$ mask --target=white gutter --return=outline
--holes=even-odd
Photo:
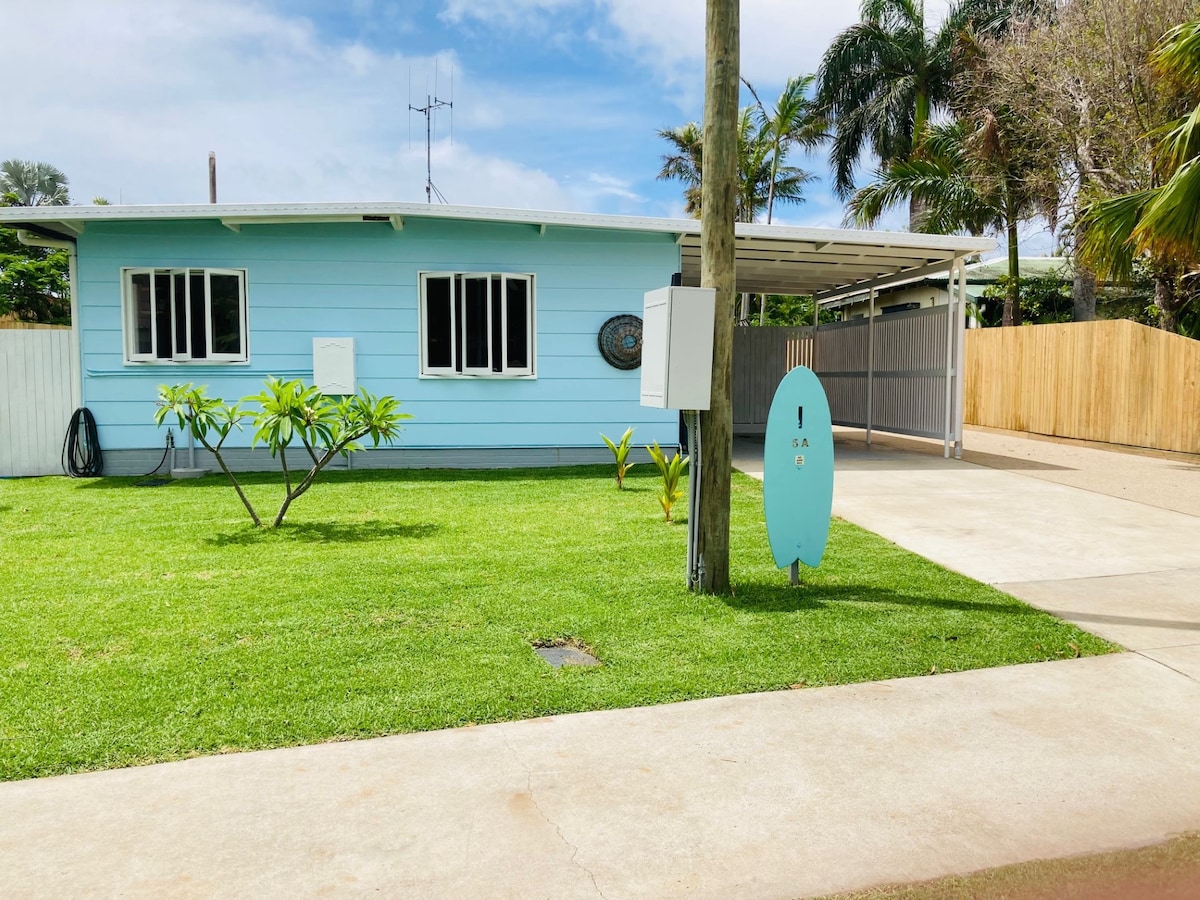
[[[28,231],[17,229],[17,240],[25,246],[67,250],[69,267],[69,293],[71,324],[70,342],[72,359],[76,370],[76,377],[71,380],[72,406],[77,409],[83,405],[82,394],[82,364],[79,319],[78,296],[78,258],[76,244],[72,241],[47,238],[32,234]]]

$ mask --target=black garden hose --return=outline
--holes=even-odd
[[[72,415],[64,441],[62,455],[62,465],[64,473],[74,477],[99,477],[103,470],[102,454],[95,420],[89,409],[80,406]]]

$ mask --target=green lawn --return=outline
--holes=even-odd
[[[230,487],[219,477],[143,488],[128,478],[81,481],[53,478],[0,482],[0,779],[15,779],[191,756],[734,693],[915,675],[1106,652],[1111,646],[990,588],[954,574],[842,521],[835,521],[825,562],[794,589],[768,556],[759,483],[735,475],[733,502],[733,597],[695,596],[683,587],[686,528],[662,522],[649,466],[639,466],[618,494],[608,467],[490,472],[410,471],[332,474],[294,505],[288,522],[276,532],[254,532]],[[532,653],[530,642],[559,637],[581,640],[604,661],[600,668],[552,670]],[[267,507],[279,489],[271,476],[247,476],[248,490]]]

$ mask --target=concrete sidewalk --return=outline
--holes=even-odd
[[[6,896],[296,896],[380,894],[428,897],[796,897],[966,871],[1025,860],[1135,846],[1200,826],[1200,517],[1026,474],[1037,458],[1009,467],[950,460],[888,438],[869,451],[851,436],[839,438],[836,512],[961,571],[989,580],[1139,651],[1110,656],[860,685],[734,697],[318,746],[206,758],[141,768],[0,784],[0,892]],[[753,470],[754,445],[738,445],[742,464]],[[1185,466],[1171,477],[1200,476]]]

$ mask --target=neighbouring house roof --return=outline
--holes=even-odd
[[[384,223],[402,233],[406,220],[431,219],[526,224],[538,229],[577,228],[673,234],[680,247],[683,285],[700,284],[700,222],[693,220],[407,203],[359,203],[213,204],[134,206],[57,206],[0,208],[0,223],[27,228],[47,236],[75,238],[94,222],[165,220],[214,220],[235,231],[260,224],[357,222]],[[738,223],[736,227],[737,291],[760,293],[814,295],[824,302],[851,292],[889,285],[901,280],[920,278],[949,270],[955,260],[995,249],[995,241],[987,238],[865,231]]]
[[[964,267],[966,275],[966,295],[973,300],[980,299],[987,287],[997,283],[1008,274],[1008,263],[1006,257],[969,264]],[[1058,277],[1069,279],[1073,277],[1072,260],[1066,257],[1020,257],[1019,264],[1021,277]],[[878,293],[894,292],[921,286],[927,286],[945,289],[949,280],[949,271],[935,273],[919,278],[897,280]],[[841,297],[826,305],[835,308],[867,302],[867,293],[860,291]]]

